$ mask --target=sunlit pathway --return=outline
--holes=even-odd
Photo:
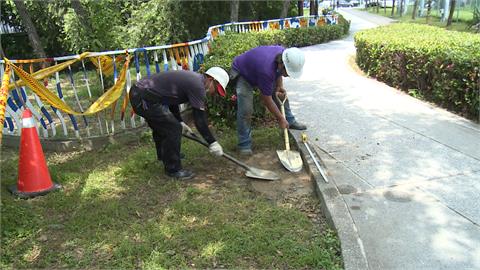
[[[355,51],[352,32],[346,39],[303,48],[306,55],[305,74],[300,80],[286,80],[285,84],[289,94],[292,109],[299,119],[309,125],[308,134],[320,153],[331,158],[326,164],[330,175],[343,197],[364,248],[364,252],[370,269],[480,269],[480,126],[439,108],[417,100],[382,83],[362,76],[350,67],[349,62]],[[349,9],[343,9],[345,16],[352,21],[351,32],[389,23],[388,19]]]

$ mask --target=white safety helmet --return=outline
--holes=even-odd
[[[295,47],[285,49],[282,54],[282,60],[284,64],[287,73],[290,77],[294,78],[298,78],[302,75],[304,63],[305,61],[304,53],[299,49]]]
[[[205,72],[205,73],[210,76],[214,78],[219,84],[217,90],[219,94],[223,97],[225,96],[225,90],[229,81],[229,76],[227,72],[222,68],[218,67],[212,67]],[[219,88],[221,87],[222,89]]]

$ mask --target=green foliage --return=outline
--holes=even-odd
[[[476,25],[480,24],[480,7],[474,7],[473,16],[472,20],[469,23],[469,28],[471,28],[475,26]],[[478,33],[478,30],[477,31]]]
[[[124,40],[123,47],[141,47],[182,42],[204,38],[209,26],[226,23],[230,21],[230,1],[187,1],[165,0],[153,0],[142,3],[132,10],[131,16],[120,35],[121,40]],[[278,2],[260,1],[240,1],[239,10],[239,18],[244,21],[276,18],[279,16],[282,6]],[[292,15],[293,8],[290,13]],[[192,15],[194,11],[195,16]]]
[[[119,37],[123,32],[122,23],[122,8],[127,2],[116,0],[101,1],[89,0],[85,0],[81,2],[86,14],[87,18],[80,18],[71,7],[63,16],[64,22],[63,31],[65,34],[64,43],[70,52],[79,53],[86,51],[101,51],[122,48]]]
[[[395,24],[360,32],[355,35],[355,45],[357,49],[356,63],[368,74],[390,85],[404,90],[415,89],[415,95],[420,96],[441,106],[471,118],[477,118],[479,107],[480,53],[480,36],[468,33],[449,31],[436,27],[412,24]]]
[[[126,48],[151,46],[179,42],[186,36],[187,32],[185,25],[180,17],[177,16],[181,8],[180,4],[172,0],[154,0],[141,3],[136,9],[132,10],[131,16],[120,34],[120,40],[122,40],[122,47]]]
[[[349,25],[349,21],[341,20],[344,24],[332,25],[325,25],[316,27],[300,28],[292,28],[284,30],[278,30],[258,32],[240,33],[236,33],[228,32],[224,35],[218,37],[211,45],[211,49],[206,58],[204,70],[214,66],[218,66],[223,68],[228,71],[235,57],[253,48],[263,45],[281,45],[285,47],[299,47],[322,43],[332,40],[340,38],[343,34],[348,33]],[[216,98],[209,103],[209,112],[211,121],[228,125],[235,123],[236,112],[235,91],[233,84],[229,83],[227,87],[227,99]],[[265,118],[266,111],[258,96],[260,91],[254,91],[254,112],[253,120],[257,121]]]
[[[64,37],[62,31],[63,15],[68,5],[68,1],[25,1],[26,7],[35,26],[45,51],[47,55],[60,55],[64,54],[65,50],[62,46],[62,41]],[[19,33],[21,34],[9,35],[9,39],[3,40],[2,34],[2,45],[8,57],[17,56],[18,53],[29,52],[24,55],[20,55],[19,58],[27,58],[33,56],[26,33]],[[8,0],[1,3],[2,20],[12,26],[23,28],[20,17],[12,0]]]
[[[2,46],[5,54],[7,58],[14,59],[30,58],[34,58],[33,50],[29,44],[29,40],[27,35],[21,34],[2,34],[1,39]]]
[[[27,9],[42,41],[43,46],[48,56],[56,56],[87,51],[99,51],[160,45],[189,41],[204,38],[209,26],[230,22],[230,1],[203,1],[151,0],[79,0],[86,14],[84,19],[75,13],[70,0],[46,1],[26,1]],[[239,20],[242,21],[278,18],[282,7],[281,2],[269,1],[240,1],[239,10]],[[32,54],[25,34],[3,37],[2,44],[5,51],[10,58],[30,58]],[[1,11],[1,20],[15,26],[21,26],[21,21],[12,0],[6,0],[0,5]],[[296,16],[295,5],[292,1],[288,16]]]
[[[266,20],[274,18],[278,18],[281,12],[284,3],[277,1],[240,1],[239,10],[239,17],[240,21]],[[296,1],[290,1],[290,7],[288,11],[287,16],[288,17],[298,16],[297,4]]]

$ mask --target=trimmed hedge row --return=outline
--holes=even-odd
[[[224,35],[217,37],[210,48],[209,54],[207,54],[204,66],[201,68],[204,70],[214,66],[218,66],[223,68],[228,71],[231,67],[232,62],[235,57],[257,46],[278,44],[287,47],[299,47],[312,45],[327,42],[331,40],[337,39],[348,33],[350,25],[351,24],[339,15],[339,24],[335,25],[324,25],[316,27],[302,28],[294,28],[283,30],[276,30],[260,32],[236,33],[228,32]],[[214,102],[209,102],[209,113],[211,121],[229,126],[235,124],[236,114],[236,101],[235,90],[230,83],[227,88],[227,93],[228,99],[215,98]],[[265,117],[265,110],[258,97],[258,91],[255,91],[254,106],[255,113],[254,120]]]
[[[410,24],[399,23],[360,32],[355,35],[356,61],[360,68],[368,74],[394,87],[399,88],[416,97],[434,102],[438,105],[472,119],[478,119],[479,115],[480,67],[480,35],[450,31],[428,25]]]

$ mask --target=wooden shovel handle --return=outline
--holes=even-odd
[[[276,96],[276,97],[279,102],[281,106],[280,105],[281,112],[284,118],[286,118],[285,113],[285,107],[284,105],[287,99],[287,95],[285,94],[284,98],[282,101],[280,98],[277,91]],[[289,140],[288,129],[286,128],[284,128],[284,137],[286,150],[289,151],[290,149]]]

